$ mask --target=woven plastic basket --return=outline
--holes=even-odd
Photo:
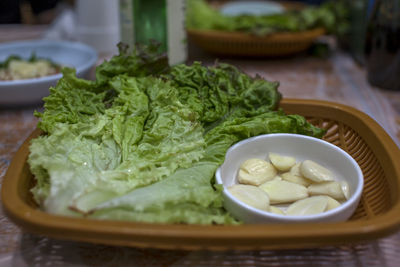
[[[209,249],[216,250],[239,249],[277,249],[318,247],[326,245],[340,245],[373,240],[395,232],[400,228],[400,150],[384,130],[367,115],[353,108],[339,104],[323,101],[286,99],[280,104],[287,113],[303,115],[312,123],[328,130],[324,139],[344,149],[358,162],[363,172],[365,180],[362,198],[356,211],[349,221],[333,223],[311,223],[284,225],[256,225],[246,224],[238,226],[153,224],[117,221],[99,221],[88,219],[57,216],[38,210],[29,191],[33,184],[33,178],[26,161],[29,151],[29,140],[41,134],[37,129],[17,152],[5,176],[2,186],[2,200],[6,214],[18,225],[27,231],[56,238],[115,245],[176,249]]]
[[[318,37],[324,34],[325,30],[321,28],[317,28],[315,29],[301,32],[287,33],[276,33],[265,36],[256,36],[244,33],[234,32],[195,30],[187,30],[188,37],[191,41],[206,51],[218,55],[237,56],[268,57],[289,56],[304,51],[309,48]]]

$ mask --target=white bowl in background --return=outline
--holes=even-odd
[[[259,1],[251,1],[247,0],[245,1],[230,1],[223,5],[222,5],[220,9],[221,13],[227,16],[236,16],[245,15],[256,16],[276,14],[283,13],[285,10],[284,6],[283,6],[277,2],[273,1],[265,1],[267,0]]]
[[[91,69],[96,63],[98,57],[96,51],[88,45],[76,42],[63,41],[41,40],[34,40],[30,41],[23,41],[6,43],[0,44],[0,62],[4,61],[11,55],[17,55],[24,59],[28,59],[34,52],[38,58],[43,58],[51,60],[56,63],[61,65],[76,68],[77,77],[83,78],[87,78]],[[37,78],[8,81],[0,81],[0,105],[5,105],[9,106],[20,105],[36,104],[41,102],[42,98],[49,94],[49,88],[56,85],[57,81],[62,77],[62,73]]]
[[[224,206],[233,216],[245,223],[295,223],[318,222],[333,222],[344,221],[351,217],[357,207],[361,197],[364,182],[362,172],[356,161],[346,152],[340,148],[330,143],[320,139],[303,135],[281,133],[283,134],[267,134],[254,137],[244,140],[235,144],[227,151],[225,161],[218,169],[216,173],[216,182],[223,185]],[[246,160],[252,158],[258,158],[268,160],[268,154],[271,152],[294,157],[299,162],[306,160],[312,160],[331,170],[338,181],[347,181],[350,189],[350,197],[337,208],[316,215],[296,216],[280,215],[257,209],[250,206],[238,200],[229,192],[227,188],[238,183],[237,178],[237,173],[241,164]]]

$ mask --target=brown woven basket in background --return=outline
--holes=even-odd
[[[310,30],[290,33],[290,32],[275,33],[264,36],[257,36],[245,33],[204,30],[187,30],[189,40],[201,48],[210,53],[218,55],[234,56],[269,57],[288,56],[307,50],[317,38],[325,33],[325,31],[322,27]]]
[[[187,33],[188,39],[199,47],[210,53],[217,55],[228,56],[259,57],[275,57],[290,56],[307,50],[317,38],[325,34],[325,29],[321,28],[312,29],[300,32],[279,32],[263,36],[258,36],[242,32],[232,32],[212,30],[187,29]],[[279,4],[283,6],[286,10],[300,10],[308,6],[302,2],[284,1],[279,1]],[[214,8],[219,9],[224,4],[230,1],[218,1],[210,3]]]
[[[49,214],[39,210],[32,200],[31,188],[34,180],[26,161],[28,156],[30,139],[42,134],[38,129],[26,140],[16,154],[4,178],[2,186],[2,200],[5,211],[9,218],[26,231],[51,237],[113,245],[175,249],[205,249],[218,250],[241,249],[280,249],[318,247],[326,245],[342,245],[374,240],[395,232],[400,228],[400,150],[382,127],[367,115],[353,108],[336,103],[313,100],[285,99],[280,103],[284,111],[290,114],[299,114],[305,116],[310,122],[327,130],[325,140],[344,149],[355,159],[362,169],[365,181],[361,201],[356,211],[350,220],[344,222],[326,223],[280,224],[264,224],[256,225],[246,224],[237,226],[227,225],[193,225],[159,224],[98,220],[60,216]]]

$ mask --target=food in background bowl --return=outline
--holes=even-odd
[[[8,57],[5,61],[0,63],[0,80],[7,81],[29,79],[42,77],[56,74],[60,72],[62,66],[48,59],[35,57],[37,55],[33,53],[29,59],[24,59],[16,55],[12,55]]]
[[[60,66],[73,68],[77,76],[81,78],[88,78],[91,71],[97,61],[97,52],[92,48],[82,43],[65,41],[39,40],[27,40],[0,44],[0,72],[2,72],[0,80],[0,106],[33,105],[42,104],[43,97],[48,96],[50,87],[55,86],[62,75]],[[24,59],[24,61],[38,61],[36,64],[24,63],[20,61],[13,63],[13,67],[8,65],[17,58]],[[42,59],[50,62],[50,66],[46,63],[41,61]],[[13,69],[11,74],[9,68]]]

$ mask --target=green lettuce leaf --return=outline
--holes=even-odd
[[[207,129],[214,127],[214,125],[219,124],[228,116],[253,116],[265,112],[276,109],[281,98],[281,94],[277,90],[279,83],[266,81],[260,77],[252,78],[231,65],[222,63],[215,66],[209,67],[202,66],[200,62],[195,62],[190,66],[182,64],[173,67],[168,75],[163,76],[172,81],[172,85],[178,88],[178,98],[182,103],[187,105],[193,110],[200,115],[199,119]]]
[[[137,45],[132,52],[130,51],[128,46],[121,43],[118,45],[119,51],[119,55],[112,57],[108,62],[106,61],[98,66],[96,69],[96,79],[98,83],[102,84],[107,82],[112,77],[122,74],[126,74],[131,76],[140,77],[151,75],[155,75],[167,71],[169,67],[167,55],[158,53],[158,51],[160,44],[153,42],[148,46]]]
[[[104,112],[105,108],[103,101],[105,97],[105,92],[100,91],[95,82],[77,78],[75,74],[75,70],[70,68],[63,68],[62,72],[63,76],[59,81],[56,86],[50,88],[50,95],[44,98],[44,107],[45,109],[43,113],[35,112],[35,115],[41,119],[38,124],[38,127],[44,131],[51,133],[55,124],[59,123],[77,123],[86,121],[92,116],[96,114],[100,114]]]
[[[203,156],[205,143],[203,136],[203,129],[199,123],[194,120],[193,112],[181,104],[174,95],[176,91],[170,85],[157,78],[135,78],[124,76],[119,76],[110,81],[114,89],[121,92],[114,100],[113,105],[101,115],[97,114],[87,118],[85,122],[72,123],[68,121],[64,123],[56,123],[52,128],[52,132],[32,141],[31,150],[29,161],[33,173],[39,182],[33,190],[36,199],[47,211],[55,213],[62,213],[68,209],[85,211],[100,202],[106,200],[110,197],[123,194],[135,188],[151,184],[171,175],[176,169],[189,167]],[[60,192],[74,191],[73,195],[69,194],[64,198]],[[77,184],[73,177],[81,181]],[[88,175],[88,179],[83,178]]]
[[[215,223],[220,224],[233,224],[237,223],[233,218],[223,211],[220,191],[215,190],[210,184],[210,179],[214,174],[219,165],[209,162],[200,162],[193,164],[190,168],[180,169],[166,179],[154,184],[134,190],[124,196],[118,197],[97,206],[96,209],[91,211],[90,217],[104,219],[119,219],[123,220],[148,221],[163,223],[186,223],[209,224]]]
[[[206,0],[187,0],[186,25],[187,29],[208,30],[216,30],[232,32],[242,32],[261,36],[279,32],[297,32],[322,27],[329,33],[336,34],[348,26],[348,15],[346,11],[346,3],[343,1],[328,1],[318,6],[309,5],[301,9],[294,9],[288,10],[282,13],[265,15],[248,15],[228,16],[223,14],[217,9],[208,4]]]

